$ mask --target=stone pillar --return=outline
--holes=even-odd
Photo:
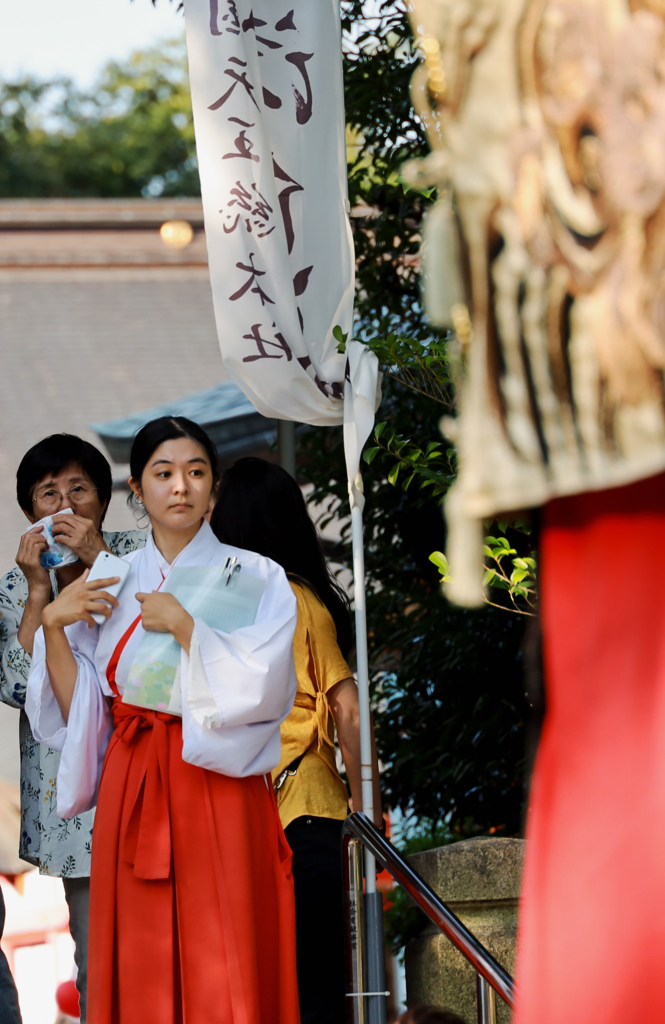
[[[510,974],[514,975],[518,900],[524,847],[524,840],[487,837],[463,841],[408,857],[412,866]],[[419,937],[408,944],[406,950],[406,973],[408,1006],[427,1004],[456,1011],[468,1024],[476,1023],[476,992],[475,971],[439,930],[428,924]],[[497,997],[498,1023],[508,1024],[511,1015],[508,1007]]]

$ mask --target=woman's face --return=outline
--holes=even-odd
[[[213,482],[212,469],[206,452],[199,444],[188,438],[181,437],[164,442],[151,455],[142,474],[140,482],[130,479],[130,485],[135,494],[142,500],[153,524],[170,529],[189,529],[203,518],[208,510]]]
[[[71,507],[75,515],[92,521],[99,531],[105,507],[100,500],[97,490],[92,480],[78,464],[72,464],[60,473],[47,475],[34,486],[32,494],[33,514],[25,513],[30,521],[35,522],[49,515],[57,515],[61,510]]]

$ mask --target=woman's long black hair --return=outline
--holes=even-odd
[[[308,585],[328,609],[335,623],[338,643],[343,655],[347,656],[352,644],[351,618],[348,598],[327,565],[315,526],[310,517],[300,488],[292,477],[281,467],[256,457],[246,457],[239,460],[223,473],[210,523],[215,534],[221,542],[250,550],[271,558],[282,566],[290,578]]]

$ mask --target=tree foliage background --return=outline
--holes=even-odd
[[[342,0],[347,118],[349,129],[349,184],[357,257],[357,333],[376,349],[386,374],[380,419],[388,423],[365,473],[368,604],[371,668],[377,737],[386,803],[418,819],[433,836],[461,837],[489,833],[509,835],[519,832],[523,797],[524,724],[527,711],[520,666],[525,616],[489,608],[472,612],[449,606],[440,594],[438,570],[428,556],[445,543],[441,501],[455,474],[455,456],[439,436],[438,421],[455,399],[445,344],[423,320],[417,272],[422,218],[433,197],[404,187],[399,176],[403,161],[426,153],[426,144],[409,100],[409,81],[417,60],[402,0]],[[200,194],[184,50],[178,41],[107,66],[95,88],[84,94],[69,81],[0,83],[0,197],[117,197]],[[299,442],[302,477],[313,485],[312,498],[335,515],[346,510],[346,482],[340,430],[308,429]],[[350,540],[347,529],[333,552],[336,562],[350,564]]]
[[[92,90],[81,91],[67,78],[44,82],[30,77],[17,82],[0,82],[0,197],[89,197],[195,196],[200,194],[184,42],[178,41],[133,54],[127,61],[109,63]]]

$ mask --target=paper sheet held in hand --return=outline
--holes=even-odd
[[[211,567],[176,567],[170,572],[162,590],[174,595],[193,618],[202,620],[213,629],[229,633],[254,623],[265,586],[265,580],[238,569],[229,577],[219,566]],[[122,699],[124,703],[178,715],[182,713],[180,677],[181,647],[171,634],[146,631],[134,658]]]

